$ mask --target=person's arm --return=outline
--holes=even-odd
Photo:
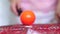
[[[58,0],[57,7],[56,14],[56,18],[58,21],[59,23],[60,21],[60,0]]]
[[[57,9],[57,14],[60,18],[60,0],[58,0]]]
[[[18,15],[16,7],[17,5],[17,0],[10,0],[11,5],[11,9],[14,14],[17,15]]]

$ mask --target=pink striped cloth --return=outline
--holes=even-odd
[[[56,23],[57,23],[57,20],[55,18],[55,12],[57,1],[58,0],[21,0],[21,2],[22,3],[18,3],[18,7],[19,5],[22,9],[23,10],[32,10],[34,13],[36,17],[36,19],[34,23],[35,24],[50,24],[51,22]],[[42,17],[42,18],[41,19],[41,17]],[[20,0],[19,0],[19,1],[20,1]]]
[[[25,10],[29,10],[27,9],[34,10],[39,10],[46,11],[50,10],[55,9],[56,4],[57,0],[21,0],[21,4],[20,4],[22,9]]]

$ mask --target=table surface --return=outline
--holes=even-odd
[[[40,33],[41,34],[60,34],[60,24],[35,24],[30,26],[32,27],[27,27],[26,25],[17,24],[13,25],[3,26],[0,26],[0,34],[28,34],[26,33],[30,30],[28,29],[33,30],[33,33],[35,31]]]

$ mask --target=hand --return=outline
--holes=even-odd
[[[16,15],[18,15],[17,8],[16,9],[17,4],[17,0],[13,0],[9,1],[11,2],[11,8],[12,12]]]

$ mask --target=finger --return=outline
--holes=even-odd
[[[12,12],[16,15],[18,15],[16,8],[16,2],[12,2],[11,4],[11,8]]]

